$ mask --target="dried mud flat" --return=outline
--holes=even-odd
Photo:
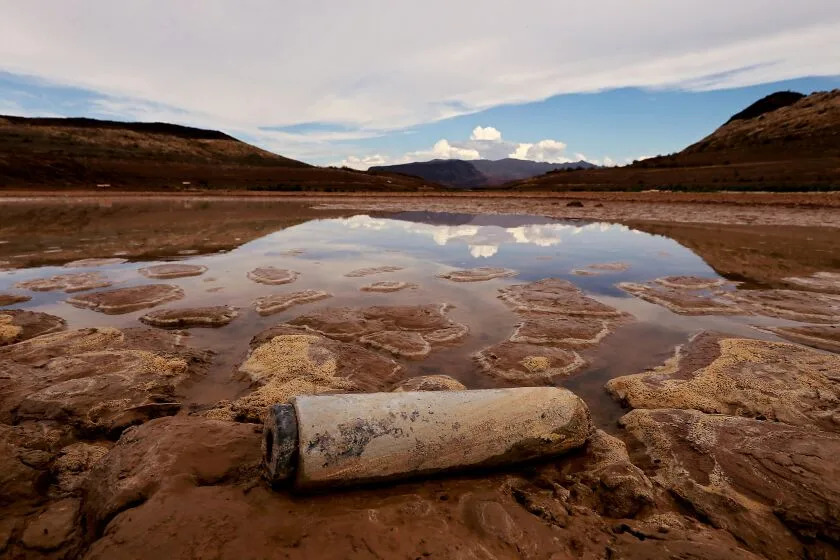
[[[829,276],[803,274],[819,283],[790,283],[797,290],[730,290],[716,279],[669,277],[641,283],[650,290],[673,290],[677,295],[655,303],[691,309],[689,296],[731,304],[752,317],[798,317],[811,325],[760,327],[792,342],[773,342],[720,333],[703,333],[689,340],[663,366],[614,379],[607,384],[610,396],[630,407],[613,434],[594,429],[581,447],[559,458],[521,468],[305,496],[269,488],[261,479],[261,421],[268,405],[310,393],[439,390],[462,390],[463,383],[441,374],[407,378],[407,361],[469,343],[473,334],[440,304],[329,307],[302,314],[256,334],[232,375],[249,386],[241,395],[206,408],[191,409],[184,396],[190,385],[204,378],[217,356],[193,346],[195,338],[159,329],[102,327],[66,330],[60,317],[0,308],[0,333],[6,324],[15,339],[0,350],[0,554],[12,558],[246,558],[250,557],[331,558],[622,558],[769,559],[837,557],[840,543],[840,466],[840,385],[838,355],[817,348],[836,350],[838,316]],[[480,353],[497,356],[485,374],[505,385],[537,385],[567,376],[563,364],[573,364],[633,318],[559,278],[524,283],[500,282],[499,299],[516,317],[507,339]],[[306,291],[265,297],[265,306],[306,303]],[[151,311],[150,316],[194,315],[195,308]]]

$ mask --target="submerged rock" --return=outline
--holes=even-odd
[[[32,300],[30,296],[5,292],[0,292],[0,307],[12,305],[19,303],[23,303]]]
[[[271,285],[281,285],[294,282],[298,278],[299,273],[295,271],[268,266],[257,268],[247,273],[247,277],[253,281],[259,283]]]
[[[154,311],[140,317],[139,321],[152,326],[164,328],[221,327],[226,325],[233,321],[238,315],[237,309],[230,306],[212,306],[208,307],[166,309]]]
[[[725,284],[726,280],[719,278],[711,278],[688,275],[681,275],[677,276],[671,276],[661,277],[654,280],[658,284],[671,288],[689,290],[704,290],[719,287]]]
[[[41,335],[60,331],[66,329],[66,321],[59,317],[45,313],[22,310],[1,310],[0,315],[0,346],[17,343]]]
[[[69,298],[67,302],[75,307],[92,309],[107,314],[123,314],[158,305],[171,301],[182,299],[184,295],[183,290],[177,286],[166,284],[151,284],[90,293]]]
[[[732,337],[714,333],[703,333],[693,338],[687,345],[678,349],[674,357],[661,366],[649,372],[615,378],[607,383],[606,388],[613,397],[634,408],[666,408],[693,409],[709,413],[722,413],[840,432],[840,356],[818,351],[799,345]]]
[[[397,380],[402,367],[394,361],[355,345],[342,343],[320,335],[283,325],[266,330],[255,337],[251,344],[251,352],[238,371],[250,382],[254,391],[232,402],[222,402],[205,414],[212,418],[257,422],[262,422],[269,405],[286,402],[296,395],[332,392],[373,392],[385,390]]]
[[[254,305],[257,312],[261,315],[269,315],[283,311],[294,306],[318,301],[332,297],[332,294],[324,291],[308,289],[301,291],[260,297],[255,300]]]
[[[399,356],[413,358],[424,358],[437,346],[461,341],[468,333],[468,328],[464,325],[453,321],[444,315],[450,306],[446,304],[428,304],[412,306],[376,306],[365,308],[353,308],[343,307],[322,309],[293,319],[289,324],[305,328],[331,338],[347,342],[354,341],[387,351]]]
[[[623,316],[621,312],[605,304],[584,295],[582,291],[573,284],[565,280],[553,278],[549,278],[526,284],[520,284],[509,286],[500,290],[500,299],[512,306],[514,310],[520,313],[554,313],[571,316],[586,316],[615,318]]]
[[[531,344],[581,346],[596,344],[612,331],[614,322],[596,317],[573,316],[537,313],[522,313],[523,319],[518,323],[514,332],[510,338],[510,342],[519,342]]]
[[[554,378],[568,375],[584,367],[587,362],[576,352],[571,350],[521,343],[503,342],[480,351],[474,356],[475,360],[484,371],[491,375],[505,380],[522,384],[550,384]]]
[[[840,295],[836,295],[794,290],[739,290],[722,296],[756,314],[798,321],[820,323],[840,323]]]
[[[184,277],[198,276],[207,271],[207,266],[178,263],[169,263],[165,264],[155,265],[138,269],[139,273],[147,277],[157,279],[170,279]]]
[[[120,264],[127,262],[127,259],[121,258],[87,258],[69,262],[63,265],[64,267],[73,268],[96,267]]]
[[[52,277],[19,282],[14,287],[21,289],[26,289],[34,291],[51,291],[60,290],[69,293],[84,291],[92,289],[109,287],[113,284],[98,272],[89,272],[87,273],[67,274],[52,276]]]
[[[362,268],[350,271],[343,276],[353,278],[364,277],[377,274],[393,272],[403,270],[403,267],[387,265],[385,266]]]
[[[675,283],[663,284],[651,283],[643,284],[624,282],[618,284],[619,288],[641,299],[667,308],[675,313],[686,315],[727,314],[749,314],[746,310],[741,307],[734,301],[725,299],[721,296],[699,293],[692,288],[674,287]]]
[[[375,282],[361,287],[360,290],[370,292],[381,292],[386,293],[399,291],[405,289],[413,289],[417,287],[416,284],[398,281],[381,281],[379,282]]]
[[[825,350],[836,352],[840,352],[840,325],[805,325],[801,326],[773,327],[755,327],[774,334],[800,344],[802,344]]]
[[[427,376],[421,376],[408,379],[402,382],[393,389],[394,392],[413,391],[452,391],[467,390],[464,385],[452,377],[445,375],[431,375]]]
[[[593,276],[598,275],[604,272],[622,272],[627,270],[631,267],[629,264],[622,262],[610,262],[606,263],[597,263],[588,265],[585,267],[571,270],[573,274],[581,276]]]
[[[725,528],[740,541],[767,558],[778,559],[813,557],[808,551],[819,552],[820,540],[836,542],[840,539],[840,511],[835,505],[840,502],[840,464],[835,460],[840,452],[840,435],[785,424],[727,416],[706,414],[692,410],[657,409],[653,410],[634,410],[623,417],[620,423],[640,444],[649,458],[652,478],[713,526]]]
[[[494,279],[514,276],[519,273],[512,269],[493,267],[476,267],[478,268],[456,270],[445,273],[439,274],[438,277],[456,282],[473,282],[486,281]]]

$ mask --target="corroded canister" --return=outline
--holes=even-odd
[[[273,484],[289,478],[298,489],[338,486],[413,477],[433,473],[480,467],[494,467],[560,454],[583,445],[593,429],[588,408],[577,396],[567,390],[553,387],[537,387],[441,392],[413,392],[298,396],[288,405],[274,405],[265,426],[265,453],[266,475]]]

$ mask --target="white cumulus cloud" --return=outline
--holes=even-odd
[[[474,141],[481,141],[500,142],[502,138],[501,132],[493,127],[486,127],[476,126],[471,133],[470,139]]]
[[[565,163],[573,161],[565,154],[567,145],[563,142],[551,139],[545,139],[534,143],[521,143],[516,146],[515,150],[510,153],[508,157],[519,159],[529,160],[552,163]]]

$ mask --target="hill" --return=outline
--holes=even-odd
[[[0,115],[0,188],[16,189],[92,188],[103,185],[123,189],[162,190],[204,188],[217,189],[312,190],[415,190],[424,188],[425,181],[403,176],[360,172],[346,169],[320,168],[266,151],[220,132],[165,123],[129,123],[82,118],[30,118]]]
[[[574,168],[588,169],[597,167],[596,165],[583,161],[567,163],[557,163],[539,162],[509,158],[498,160],[478,159],[480,160],[436,159],[431,161],[371,167],[369,171],[398,173],[421,178],[455,188],[477,188],[498,186],[508,182],[534,177],[553,171]]]
[[[761,190],[840,189],[840,89],[805,96],[791,92],[779,92],[768,96],[735,115],[711,134],[678,153],[644,160],[625,167],[556,173],[508,185],[512,188],[550,190],[589,190],[608,189],[629,190],[666,189],[687,190]]]

